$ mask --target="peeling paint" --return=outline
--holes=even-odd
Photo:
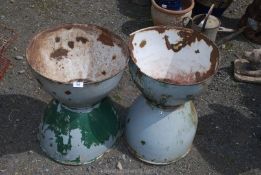
[[[103,102],[91,110],[81,113],[70,110],[59,103],[55,103],[51,102],[45,112],[44,118],[40,130],[40,137],[41,147],[53,158],[58,161],[66,162],[70,164],[88,162],[95,159],[106,151],[110,147],[111,147],[116,140],[119,134],[119,130],[120,124],[117,115],[111,105],[111,102],[105,99]],[[104,112],[106,113],[106,117],[104,117]]]

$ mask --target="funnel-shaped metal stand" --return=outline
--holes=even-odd
[[[120,123],[115,110],[107,97],[110,92],[117,86],[127,65],[129,56],[128,50],[127,46],[121,38],[108,30],[98,26],[85,24],[66,24],[48,29],[39,33],[32,38],[26,50],[26,54],[27,60],[37,80],[43,89],[58,100],[51,102],[45,112],[43,120],[41,124],[39,138],[42,149],[53,159],[61,163],[73,165],[87,164],[95,160],[111,148],[116,141],[119,135]]]
[[[191,101],[187,102],[183,105],[170,109],[164,109],[156,106],[152,104],[148,101],[141,95],[130,109],[129,113],[126,119],[126,126],[125,133],[126,137],[129,147],[130,151],[139,159],[148,163],[155,164],[168,164],[178,160],[186,155],[190,150],[196,132],[198,120],[196,111],[194,105]]]
[[[219,54],[218,49],[213,42],[198,32],[189,29],[161,26],[156,26],[139,30],[131,34],[131,38],[129,45],[131,52],[131,58],[129,62],[129,68],[131,76],[133,80],[143,95],[132,106],[127,117],[125,134],[130,150],[140,159],[148,163],[161,165],[162,164],[168,164],[177,160],[185,156],[190,150],[196,132],[198,120],[196,111],[194,105],[191,100],[200,95],[204,92],[218,68],[219,58]]]
[[[61,163],[73,165],[87,164],[95,160],[100,157],[114,145],[119,135],[120,126],[118,117],[109,99],[107,98],[91,108],[81,109],[71,109],[54,100],[49,104],[45,112],[44,117],[40,126],[40,135],[39,133],[40,144],[45,153],[53,159]]]

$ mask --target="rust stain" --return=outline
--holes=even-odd
[[[68,90],[66,91],[65,92],[66,95],[70,95],[72,93]]]
[[[66,26],[63,27],[67,30],[70,30],[74,27],[70,25]]]
[[[160,28],[155,28],[156,31],[160,34],[165,32],[166,30],[166,28],[162,28],[164,27]]]
[[[186,31],[179,31],[178,34],[182,39],[182,40],[174,44],[171,44],[172,47],[169,49],[171,49],[175,52],[179,52],[180,50],[188,45],[191,45],[191,43],[195,42],[197,37],[194,33],[189,33],[192,35],[188,35],[190,34]]]
[[[204,36],[199,34],[199,33],[195,31],[182,30],[177,33],[182,39],[181,41],[180,41],[173,45],[177,47],[172,49],[174,50],[172,51],[177,52],[181,51],[180,50],[188,45],[191,46],[191,44],[196,42],[197,41],[203,40],[210,46],[212,46],[213,45],[210,40],[205,37]]]
[[[116,55],[113,55],[112,58],[112,60],[115,60],[116,59]]]
[[[39,56],[38,49],[39,51],[41,47],[39,42],[38,42],[34,39],[32,39],[30,44],[26,50],[26,52],[29,58],[27,59],[29,64],[30,65],[36,70],[38,70],[42,68],[44,66],[42,62],[41,63],[41,58],[39,58]],[[35,59],[32,59],[33,58]]]
[[[72,50],[74,47],[74,42],[73,41],[70,41],[69,40],[68,45]]]
[[[195,82],[195,74],[194,72],[188,73],[180,72],[179,74],[171,75],[170,74],[169,78],[159,79],[158,80],[168,83],[173,84],[171,83],[178,84],[190,84]]]
[[[63,48],[60,48],[56,50],[50,54],[50,57],[58,60],[62,59],[63,56],[67,56],[68,52],[69,51]]]
[[[85,43],[88,42],[88,39],[84,37],[76,37],[76,41],[79,42],[81,41],[83,44],[87,44]]]
[[[142,40],[141,44],[140,42],[140,47],[143,48],[146,44],[146,40]]]
[[[101,42],[105,45],[112,46],[114,46],[113,40],[110,34],[106,32],[102,31],[102,32],[99,36],[97,40]]]
[[[56,42],[60,42],[60,37],[56,37],[55,40]]]
[[[164,37],[167,49],[170,50],[174,50],[172,51],[176,52],[180,51],[183,46],[184,45],[180,42],[179,42],[175,44],[171,44],[169,40],[169,37],[165,35]]]
[[[196,82],[198,82],[202,81],[206,79],[210,76],[214,74],[216,69],[216,62],[214,57],[211,57],[210,62],[211,60],[211,67],[208,71],[204,72],[196,72]]]
[[[172,75],[168,78],[164,79],[160,79],[160,81],[163,81],[169,83],[182,84],[186,84],[197,83],[202,81],[206,79],[215,73],[219,55],[218,49],[214,46],[212,42],[204,36],[199,34],[199,33],[194,31],[194,32],[186,30],[178,31],[178,35],[183,39],[175,44],[171,44],[168,38],[168,36],[164,36],[165,41],[167,49],[172,50],[175,52],[179,52],[180,50],[188,45],[191,46],[191,44],[196,42],[197,41],[204,40],[208,45],[213,47],[213,49],[211,53],[210,58],[211,65],[209,70],[204,72],[192,72],[188,73],[180,72],[180,74],[174,75]],[[196,49],[195,53],[200,53],[200,51]]]
[[[143,32],[146,31],[156,31],[160,34],[164,33],[165,31],[169,29],[169,27],[163,26],[159,26],[161,27],[157,27],[153,28],[155,27],[144,29]]]
[[[102,34],[98,37],[97,41],[101,41],[102,43],[106,45],[113,46],[116,44],[117,46],[121,48],[122,52],[125,56],[129,57],[129,51],[128,47],[121,38],[117,35],[116,35],[110,31],[104,28],[98,27],[100,26],[95,26],[95,28],[100,30]]]
[[[164,37],[166,45],[166,46],[168,49],[169,50],[173,49],[172,48],[172,45],[170,43],[167,35],[164,36]]]

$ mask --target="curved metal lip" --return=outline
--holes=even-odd
[[[100,29],[100,30],[108,32],[114,37],[121,41],[124,46],[125,47],[127,48],[126,51],[129,49],[123,40],[117,35],[110,31],[105,28],[101,27],[97,25],[92,24],[88,24],[70,23],[66,23],[54,27],[48,28],[41,30],[35,35],[31,37],[27,45],[26,50],[26,60],[31,69],[36,73],[45,78],[53,82],[54,82],[65,85],[70,85],[74,83],[72,82],[78,82],[76,81],[82,82],[85,84],[83,85],[88,85],[100,83],[104,82],[115,77],[124,71],[127,67],[129,60],[129,52],[125,53],[126,54],[127,54],[126,64],[124,68],[114,75],[111,75],[113,76],[107,78],[100,81],[95,81],[91,82],[86,79],[71,80],[67,82],[65,82],[53,80],[45,76],[44,76],[36,70],[29,64],[28,59],[28,50],[32,43],[34,39],[41,35],[41,34],[52,31],[64,28],[71,28],[73,27],[84,28],[86,29],[90,27],[94,27]]]
[[[156,8],[160,11],[165,13],[172,14],[180,15],[186,13],[190,11],[194,8],[195,4],[194,0],[191,0],[191,5],[187,8],[183,10],[179,10],[175,11],[176,10],[171,10],[165,9],[159,6],[155,1],[156,0],[151,0],[152,4],[152,6]]]
[[[182,86],[192,86],[204,83],[213,78],[214,75],[218,72],[220,61],[219,62],[220,53],[218,48],[216,44],[209,39],[203,34],[194,30],[187,28],[177,27],[169,26],[165,26],[161,25],[159,26],[154,26],[141,29],[134,32],[130,34],[130,39],[128,42],[129,50],[131,58],[131,60],[133,63],[140,71],[140,72],[149,78],[153,79],[155,81],[169,85]],[[150,76],[145,73],[141,71],[139,67],[135,62],[135,58],[132,53],[132,47],[133,49],[132,43],[132,39],[134,34],[141,32],[153,30],[154,31],[158,31],[154,29],[162,29],[166,30],[170,29],[179,30],[185,30],[192,31],[198,33],[198,34],[203,36],[212,43],[214,47],[218,50],[218,55],[217,59],[216,68],[213,74],[212,74],[207,78],[201,81],[189,84],[183,84],[171,83],[161,80],[156,79],[151,76]]]

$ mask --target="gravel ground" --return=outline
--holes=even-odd
[[[191,152],[181,160],[168,166],[157,166],[145,164],[139,161],[129,153],[122,139],[117,147],[92,164],[83,166],[65,166],[57,163],[46,157],[39,147],[36,136],[43,110],[52,98],[39,87],[29,69],[25,60],[15,60],[15,56],[25,56],[25,49],[29,39],[40,30],[55,25],[63,23],[90,23],[99,25],[109,29],[119,35],[127,42],[128,34],[138,29],[152,25],[149,7],[140,7],[132,4],[127,0],[76,0],[72,1],[66,0],[0,0],[1,4],[0,16],[1,22],[15,29],[19,34],[19,40],[8,50],[7,54],[12,61],[12,65],[5,77],[0,83],[0,174],[14,175],[63,174],[96,174],[191,174],[195,175],[212,174],[225,174],[229,175],[240,174],[261,174],[261,95],[260,86],[238,82],[233,77],[233,68],[232,61],[236,58],[234,54],[242,55],[243,51],[260,47],[250,42],[240,35],[220,49],[222,57],[220,69],[206,93],[195,101],[199,116],[199,122],[198,129]],[[127,69],[124,76],[116,90],[110,95],[117,105],[122,117],[126,115],[127,109],[139,94],[139,92],[131,81]],[[240,18],[251,0],[236,0],[226,12],[222,20],[223,26],[236,28]],[[118,161],[122,163],[123,171],[116,168]],[[20,71],[26,71],[20,75]]]

